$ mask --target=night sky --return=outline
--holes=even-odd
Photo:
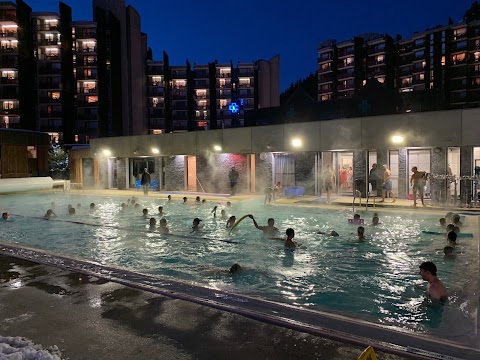
[[[220,62],[249,62],[261,59],[268,59],[280,53],[281,67],[281,89],[283,90],[296,80],[316,71],[317,49],[320,42],[330,39],[345,40],[362,33],[389,33],[393,38],[397,34],[407,37],[418,31],[447,24],[449,16],[456,22],[461,21],[463,15],[474,0],[392,0],[388,1],[356,0],[299,0],[295,1],[275,0],[245,0],[236,2],[225,0],[186,0],[182,1],[164,0],[129,0],[126,4],[134,6],[141,16],[143,32],[147,33],[149,46],[153,49],[154,59],[161,60],[163,49],[168,52],[171,65],[182,65],[188,59],[192,63],[205,64],[216,59]],[[92,20],[91,0],[63,0],[72,7],[74,20]],[[24,0],[36,11],[58,11],[58,0]]]

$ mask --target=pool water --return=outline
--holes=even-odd
[[[437,225],[439,215],[402,212],[397,213],[378,210],[381,224],[375,227],[370,224],[373,211],[358,211],[365,220],[366,242],[358,242],[355,235],[357,225],[348,224],[348,219],[353,217],[351,208],[322,209],[310,207],[264,205],[262,200],[252,200],[236,203],[228,208],[222,203],[210,201],[203,205],[185,204],[158,199],[139,197],[141,207],[122,210],[120,204],[127,201],[125,197],[101,197],[54,194],[1,196],[1,210],[13,214],[10,221],[2,223],[2,242],[32,247],[59,254],[126,268],[143,273],[166,276],[216,289],[234,292],[323,311],[339,313],[377,323],[421,332],[428,331],[448,332],[449,337],[462,336],[475,332],[478,300],[475,291],[478,287],[478,237],[458,239],[458,255],[453,259],[443,257],[445,241],[443,236],[422,234],[421,230],[441,230]],[[211,212],[214,205],[218,205],[217,216],[222,209],[238,218],[246,214],[253,214],[259,225],[266,225],[268,217],[273,217],[282,237],[287,227],[295,228],[295,240],[302,245],[294,251],[284,249],[283,242],[266,239],[248,217],[242,221],[230,236],[225,228],[226,220],[214,219]],[[445,306],[427,303],[422,292],[413,286],[420,281],[418,265],[424,261],[433,261],[439,270],[438,275],[448,288],[451,296]],[[154,217],[159,221],[158,206],[163,206],[171,235],[164,235],[148,231],[148,219]],[[464,233],[478,229],[477,217],[465,218]],[[54,211],[59,216],[49,221],[41,219],[53,200],[56,204]],[[245,269],[240,274],[228,275],[225,271],[234,263],[240,263]],[[192,220],[195,216],[202,219],[203,231],[191,232]],[[67,215],[67,204],[75,206],[79,203],[81,207],[74,216]],[[340,237],[328,237],[317,232],[332,230],[339,232]],[[150,211],[147,219],[142,216],[143,207]],[[88,210],[90,202],[96,203],[96,211]]]

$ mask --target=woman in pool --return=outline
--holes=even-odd
[[[202,229],[202,226],[201,228],[200,223],[202,220],[198,218],[194,218],[193,221],[192,231],[197,231]]]

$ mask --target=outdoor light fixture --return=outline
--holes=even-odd
[[[159,154],[160,152],[161,151],[157,148],[152,148],[152,153],[155,154]]]
[[[221,151],[222,149],[222,147],[218,145],[215,145],[214,148],[215,151]]]
[[[391,139],[393,143],[398,144],[403,142],[404,140],[403,136],[399,135],[393,135]]]
[[[105,149],[104,148],[103,153],[105,156],[110,156],[111,155],[111,151],[107,149]]]
[[[302,141],[300,139],[296,138],[294,139],[293,139],[291,143],[293,147],[297,147],[297,148],[301,146],[302,145]]]

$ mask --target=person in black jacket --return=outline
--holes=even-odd
[[[147,168],[145,168],[143,174],[142,172],[141,180],[141,184],[143,187],[144,195],[147,196],[151,179],[150,180],[150,175]]]

